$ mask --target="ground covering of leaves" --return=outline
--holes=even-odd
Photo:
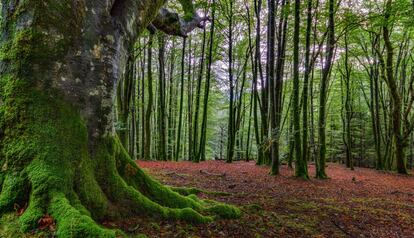
[[[149,173],[164,183],[173,186],[195,187],[210,191],[225,192],[223,193],[201,193],[201,197],[213,199],[239,206],[242,210],[242,218],[234,220],[219,220],[208,224],[196,225],[180,222],[149,220],[144,218],[134,219],[112,224],[128,231],[132,234],[145,234],[149,237],[307,237],[414,237],[414,176],[404,176],[367,169],[357,168],[352,172],[341,165],[333,164],[328,164],[327,171],[330,179],[321,181],[315,179],[304,181],[293,177],[294,171],[283,165],[281,175],[275,177],[269,176],[267,167],[256,166],[253,162],[237,162],[230,164],[218,161],[210,161],[197,164],[189,162],[148,162],[142,161],[137,163]],[[310,165],[309,170],[313,176],[314,166]]]

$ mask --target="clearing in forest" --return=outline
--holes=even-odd
[[[281,175],[276,177],[269,176],[267,167],[256,166],[253,162],[237,162],[230,164],[217,161],[210,161],[197,164],[189,162],[149,162],[139,161],[139,165],[162,182],[172,186],[180,186],[193,187],[216,193],[208,193],[202,192],[200,196],[217,200],[236,205],[242,208],[243,214],[240,219],[230,220],[219,220],[210,224],[194,225],[182,222],[137,220],[130,220],[120,223],[113,223],[109,225],[118,226],[137,234],[142,232],[150,237],[382,237],[386,238],[395,237],[414,237],[414,177],[404,176],[367,169],[358,168],[353,172],[340,165],[328,164],[327,171],[331,179],[305,181],[293,177],[294,171],[282,166]],[[314,171],[314,167],[310,166],[309,171]]]

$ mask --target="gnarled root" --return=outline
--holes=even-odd
[[[29,231],[37,226],[39,220],[46,214],[50,214],[56,221],[58,237],[116,237],[123,232],[102,228],[97,222],[104,219],[117,219],[121,216],[149,216],[161,219],[181,220],[194,223],[203,223],[213,221],[216,217],[229,218],[237,218],[241,212],[235,207],[208,200],[200,200],[193,194],[186,196],[180,194],[154,180],[141,170],[130,158],[117,139],[110,137],[102,140],[94,158],[85,156],[74,166],[70,161],[49,164],[46,160],[36,159],[32,161],[25,171],[15,175],[6,175],[3,184],[0,196],[0,213],[11,211],[15,204],[28,204],[27,208],[19,219],[22,231]],[[191,194],[187,190],[185,194]]]

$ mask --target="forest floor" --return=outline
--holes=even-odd
[[[201,194],[199,196],[212,199],[239,206],[242,210],[242,218],[233,220],[218,220],[210,224],[194,225],[181,222],[149,220],[130,220],[117,225],[136,234],[143,233],[151,237],[312,237],[414,237],[414,176],[404,176],[368,169],[357,168],[353,171],[347,169],[341,165],[333,164],[328,164],[327,173],[330,179],[321,181],[314,179],[306,181],[293,177],[294,171],[283,165],[280,176],[273,177],[268,175],[268,167],[255,166],[254,162],[237,162],[230,164],[218,161],[210,161],[197,164],[189,162],[146,162],[142,161],[137,163],[148,172],[163,183],[174,186],[196,187],[208,191],[225,192]],[[309,170],[313,176],[314,166],[310,165]]]

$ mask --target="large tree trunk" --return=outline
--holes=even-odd
[[[394,51],[390,36],[389,24],[392,7],[392,0],[388,0],[386,3],[385,16],[385,24],[382,29],[386,53],[386,60],[382,63],[385,70],[386,77],[387,81],[387,85],[390,93],[392,105],[391,115],[392,119],[392,126],[393,140],[398,173],[404,174],[408,173],[406,166],[405,157],[405,150],[408,144],[408,138],[403,131],[402,112],[403,112],[402,103],[402,98],[400,93],[398,87],[394,74]]]
[[[158,10],[164,4],[163,0],[120,1],[108,0],[95,1],[49,0],[45,1],[31,0],[24,1],[2,0],[2,23],[0,75],[0,167],[0,215],[13,210],[15,203],[22,207],[28,202],[28,207],[19,219],[23,230],[33,229],[44,214],[49,214],[57,221],[57,236],[62,237],[115,237],[117,232],[101,228],[95,221],[123,216],[146,215],[199,222],[212,221],[212,216],[199,214],[213,212],[233,216],[239,214],[235,208],[217,209],[218,204],[207,207],[206,203],[193,197],[182,196],[147,176],[131,159],[115,135],[113,125],[113,88],[125,68],[127,52],[138,36],[157,15]]]

